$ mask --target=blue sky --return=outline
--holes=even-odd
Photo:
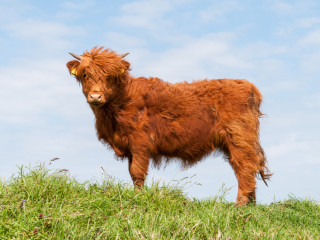
[[[274,175],[267,189],[259,180],[257,198],[262,203],[285,199],[291,194],[303,198],[320,199],[320,161],[318,152],[320,147],[319,127],[320,117],[320,2],[315,0],[293,1],[270,0],[258,1],[250,0],[236,1],[232,0],[220,1],[173,0],[145,1],[41,1],[1,0],[0,5],[0,67],[1,73],[0,84],[0,177],[5,180],[18,171],[16,166],[46,162],[55,157],[60,157],[52,168],[68,168],[71,174],[81,180],[101,178],[101,166],[111,175],[121,180],[130,182],[126,162],[116,161],[111,151],[96,140],[93,115],[82,94],[80,87],[66,69],[65,63],[72,59],[67,52],[80,54],[96,45],[110,48],[120,53],[130,52],[127,58],[131,63],[133,76],[159,77],[169,82],[190,81],[205,78],[235,78],[246,79],[256,84],[264,96],[262,110],[266,115],[261,121],[261,140]],[[197,174],[191,180],[202,185],[194,185],[186,190],[191,197],[204,198],[216,195],[223,183],[232,188],[226,198],[232,202],[236,199],[237,183],[231,168],[220,156],[210,156],[196,166],[181,172],[179,165],[171,164],[165,168],[149,170],[149,179],[170,181]]]

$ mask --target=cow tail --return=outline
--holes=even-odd
[[[271,176],[273,175],[270,171],[267,165],[267,160],[265,156],[264,152],[260,144],[258,144],[259,160],[260,160],[259,169],[259,174],[264,183],[265,183],[267,187],[268,185],[266,181],[266,180],[270,180]]]
[[[268,164],[264,151],[261,146],[259,140],[259,124],[260,126],[259,118],[265,115],[260,111],[260,107],[262,100],[262,95],[258,89],[252,84],[252,100],[253,110],[256,114],[257,135],[256,149],[258,154],[258,173],[265,184],[266,184],[267,187],[268,185],[266,181],[270,179],[273,174],[270,171],[267,165]]]

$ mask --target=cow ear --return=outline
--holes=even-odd
[[[125,60],[121,60],[122,65],[124,66],[124,70],[130,70],[130,63]]]
[[[69,61],[66,65],[68,69],[70,74],[77,76],[78,71],[78,67],[80,64],[80,62],[76,60],[71,60],[73,61]]]

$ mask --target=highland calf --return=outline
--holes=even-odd
[[[261,114],[259,109],[262,97],[258,89],[249,81],[225,79],[196,81],[191,83],[182,83],[172,84],[157,78],[134,77],[129,74],[130,63],[123,59],[127,54],[119,55],[108,49],[94,47],[90,52],[86,51],[81,56],[71,53],[76,59],[67,63],[68,71],[74,75],[82,86],[83,92],[95,116],[98,139],[112,148],[117,156],[123,159],[128,159],[129,171],[135,186],[139,187],[143,186],[148,170],[150,160],[157,166],[172,159],[180,159],[183,166],[191,166],[213,151],[217,150],[224,153],[235,173],[238,183],[237,205],[244,205],[255,201],[256,176],[260,175],[264,182],[270,178],[271,174],[266,166],[267,162],[262,148],[259,142],[259,118]]]

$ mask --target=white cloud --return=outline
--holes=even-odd
[[[316,17],[311,17],[307,18],[298,18],[291,21],[285,22],[280,23],[280,27],[276,30],[276,34],[281,37],[288,37],[298,33],[299,31],[304,30],[315,28],[319,26],[320,24],[320,18]]]
[[[303,18],[298,20],[297,27],[304,28],[311,28],[315,26],[316,25],[320,25],[320,18],[316,17],[311,17],[309,18]]]
[[[313,53],[309,55],[302,56],[301,61],[301,67],[305,73],[309,73],[307,74],[314,73],[320,73],[320,68],[319,70],[320,62],[320,51]],[[317,78],[318,82],[320,79],[318,78]]]
[[[299,50],[300,58],[300,65],[304,72],[307,73],[312,73],[319,72],[320,58],[320,28],[317,28],[312,30],[298,40],[296,44],[297,49],[295,50]]]
[[[310,12],[317,6],[317,1],[311,0],[306,0],[302,1],[300,0],[292,1],[288,1],[274,0],[271,5],[273,10],[279,14],[283,15],[296,16],[308,14]]]
[[[94,5],[94,0],[84,0],[80,1],[67,1],[62,4],[63,7],[76,10],[78,11],[79,10],[84,10],[88,8],[89,7]]]
[[[48,113],[66,116],[70,115],[70,110],[76,108],[80,109],[72,115],[77,115],[83,113],[84,109],[74,106],[75,102],[74,99],[80,99],[80,90],[75,80],[70,77],[62,59],[54,60],[49,60],[43,59],[40,61],[17,62],[15,66],[9,67],[1,67],[2,77],[1,75],[0,101],[8,103],[0,105],[0,118],[3,122],[26,125],[31,124],[37,124],[44,121],[44,114]]]
[[[272,56],[277,55],[281,55],[289,53],[291,49],[286,45],[282,44],[276,45],[267,41],[254,41],[256,42],[251,42],[244,46],[239,46],[243,52],[247,52],[245,53],[253,58],[260,59],[270,58]]]
[[[289,157],[293,157],[294,153],[301,152],[305,152],[309,150],[311,148],[310,144],[306,143],[307,142],[298,141],[295,136],[291,135],[292,136],[285,137],[281,142],[274,145],[269,146],[267,150],[269,158],[277,159],[278,158]],[[295,155],[295,161],[294,159],[291,160],[291,164],[297,164],[297,159]],[[286,160],[282,163],[285,164]]]
[[[83,26],[76,24],[67,23],[56,19],[56,17],[49,17],[49,14],[42,9],[30,4],[25,4],[20,1],[9,1],[0,4],[0,12],[3,11],[0,15],[0,29],[8,42],[11,40],[16,44],[18,49],[23,51],[23,53],[28,53],[37,58],[40,51],[45,54],[52,53],[56,54],[61,49],[65,49],[75,45],[76,43],[70,39],[82,37],[86,34]]]
[[[306,47],[320,47],[320,28],[309,33],[301,39],[298,41],[298,45],[299,44]]]
[[[55,22],[42,21],[29,19],[9,23],[1,27],[10,35],[20,40],[29,40],[33,42],[37,42],[44,46],[50,47],[51,48],[56,46],[69,47],[72,43],[66,39],[66,37],[75,36],[80,36],[85,33],[82,28],[78,26],[67,26],[67,25]]]
[[[142,63],[138,63],[137,69],[143,69],[147,75],[156,76],[161,75],[164,80],[174,82],[187,80],[188,81],[210,77],[215,78],[220,74],[226,74],[228,69],[250,69],[253,65],[244,59],[235,49],[232,43],[234,36],[232,33],[221,33],[217,34],[211,34],[198,38],[189,39],[186,41],[181,40],[181,46],[176,48],[172,48],[160,53],[150,53],[147,57],[148,60]]]
[[[151,17],[155,15],[160,15],[172,9],[172,4],[168,1],[155,1],[139,0],[141,1],[136,1],[129,3],[125,4],[120,8],[126,13],[130,13],[138,15],[148,16]]]
[[[164,29],[164,28],[169,22],[162,16],[167,12],[171,10],[173,6],[172,2],[168,1],[149,1],[144,0],[140,1],[137,1],[125,4],[121,8],[123,13],[121,16],[113,17],[112,16],[111,21],[117,24],[132,27],[144,28],[150,30],[156,30],[160,28]]]
[[[316,93],[318,94],[313,94],[309,96],[304,99],[304,105],[308,107],[311,110],[320,110],[320,93]]]
[[[274,8],[278,13],[285,14],[291,14],[295,12],[296,8],[295,8],[294,4],[290,4],[286,2],[282,1],[276,1],[274,7]]]
[[[206,23],[209,22],[220,22],[225,20],[228,18],[228,14],[236,10],[238,11],[242,9],[242,5],[239,4],[239,2],[231,0],[227,1],[213,1],[213,3],[205,9],[202,9],[198,11],[201,21]]]
[[[5,23],[9,22],[13,20],[17,20],[23,13],[28,12],[34,11],[36,9],[35,7],[18,0],[11,0],[9,1],[1,1],[0,4],[0,25],[4,23]]]
[[[108,46],[113,46],[111,47],[115,50],[121,49],[122,50],[127,49],[144,47],[147,43],[147,42],[145,39],[136,37],[126,34],[118,32],[109,32],[105,34],[105,42],[109,43],[108,44]]]

